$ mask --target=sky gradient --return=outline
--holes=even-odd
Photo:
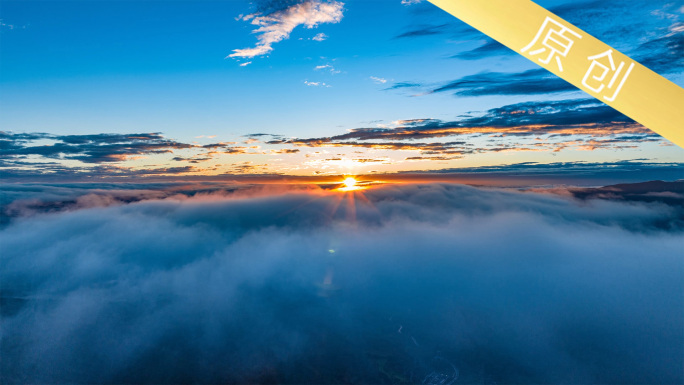
[[[28,179],[46,176],[57,178],[149,176],[208,176],[270,174],[302,176],[410,172],[529,164],[638,162],[680,164],[684,159],[684,151],[614,110],[591,99],[587,95],[424,1],[308,1],[146,2],[59,2],[7,1],[2,3],[0,95],[0,158],[3,176]],[[646,2],[634,1],[620,2],[618,15],[615,1],[574,2],[540,1],[546,7],[680,85],[684,84],[684,2]]]

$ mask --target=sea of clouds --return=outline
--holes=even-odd
[[[185,188],[177,186],[109,185],[77,186],[1,185],[0,257],[2,326],[0,377],[2,383],[383,383],[489,383],[682,383],[684,379],[684,231],[681,227],[682,208],[663,204],[596,199],[580,201],[569,196],[478,188],[451,184],[397,184],[346,194],[313,187],[248,186]]]

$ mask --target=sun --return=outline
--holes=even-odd
[[[357,182],[355,178],[351,177],[347,177],[343,182],[343,183],[347,189],[352,189],[355,187],[356,187]]]
[[[341,185],[337,190],[338,191],[347,192],[351,192],[365,189],[366,187],[359,185],[359,181],[356,178],[349,176],[342,180]]]

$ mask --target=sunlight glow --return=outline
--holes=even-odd
[[[342,182],[342,186],[336,190],[346,192],[360,190],[362,190],[366,188],[358,185],[358,181],[353,177],[346,177]]]

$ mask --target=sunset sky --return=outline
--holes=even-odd
[[[126,0],[0,0],[0,384],[631,384],[684,384],[684,150],[423,0]],[[684,0],[538,0],[540,4],[683,87],[684,83]]]
[[[270,174],[301,176],[429,171],[454,172],[485,167],[510,168],[555,166],[569,168],[590,164],[598,168],[619,165],[642,169],[683,171],[684,150],[550,74],[425,1],[404,0],[352,1],[232,1],[75,1],[61,2],[3,1],[0,28],[0,104],[0,163],[3,176],[23,179],[131,176],[180,176]],[[678,84],[684,86],[684,2],[616,1],[581,2],[544,0],[539,3]]]

